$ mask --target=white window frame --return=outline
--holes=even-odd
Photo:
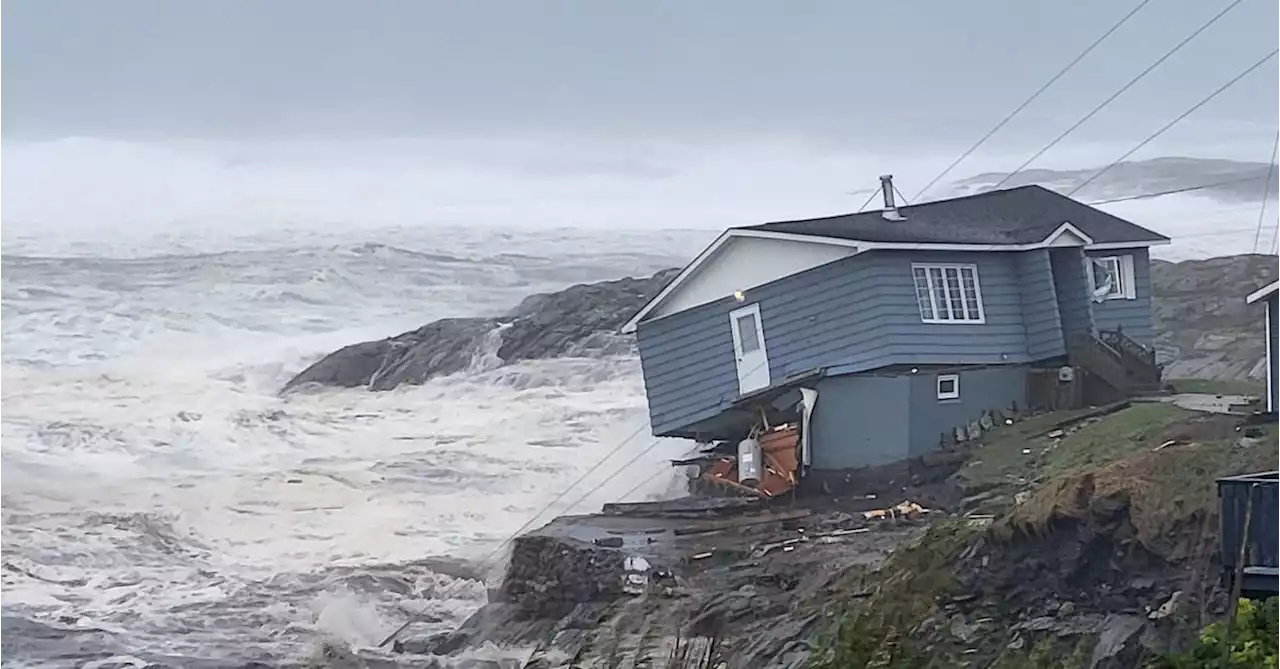
[[[958,374],[947,374],[937,376],[936,381],[936,395],[938,400],[955,400],[960,398],[960,379]],[[952,382],[952,391],[943,391],[942,386],[945,381]]]
[[[912,263],[912,285],[922,322],[933,324],[985,324],[985,310],[977,265],[970,263]],[[943,278],[942,294],[946,302],[951,302],[950,287],[946,285],[946,270],[955,270],[960,284],[960,308],[962,318],[940,318],[937,288],[933,270],[939,271]],[[977,317],[972,319],[969,315],[969,301],[965,293],[964,279],[967,272],[972,276]],[[927,317],[918,282],[917,270],[924,270],[929,312],[932,316]],[[945,304],[946,312],[949,316],[954,316],[949,304]]]
[[[1136,299],[1136,281],[1133,255],[1115,255],[1113,256],[1086,256],[1088,273],[1090,296],[1096,289],[1096,274],[1094,268],[1094,263],[1114,266],[1114,280],[1111,292],[1099,298],[1101,301],[1123,299]]]

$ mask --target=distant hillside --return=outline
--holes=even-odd
[[[1277,279],[1277,257],[1257,254],[1245,254],[1174,263],[1159,261],[1152,261],[1153,313],[1157,334],[1156,344],[1160,360],[1166,363],[1165,378],[1199,378],[1228,380],[1265,379],[1265,349],[1262,305],[1245,305],[1245,297],[1259,287]]]
[[[1199,195],[1227,203],[1258,202],[1270,169],[1268,163],[1181,157],[1164,157],[1152,159],[1119,163],[1072,197],[1085,201],[1138,196],[1212,184],[1220,185],[1195,191]],[[1019,173],[1002,187],[1038,184],[1059,192],[1067,193],[1105,167],[1099,166],[1075,170],[1030,169]],[[989,173],[976,175],[953,183],[955,196],[990,190],[1005,177],[1005,173]],[[1271,188],[1270,198],[1277,197],[1276,188]]]

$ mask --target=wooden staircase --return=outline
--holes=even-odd
[[[1162,385],[1162,368],[1156,362],[1154,350],[1146,348],[1118,329],[1113,331],[1100,331],[1096,336],[1089,333],[1077,333],[1068,337],[1068,355],[1072,364],[1082,368],[1111,387],[1123,397],[1160,392]]]

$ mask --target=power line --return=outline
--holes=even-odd
[[[1253,232],[1254,228],[1251,227],[1247,228],[1243,228],[1224,230],[1217,230],[1208,232],[1187,234],[1177,235],[1175,239],[1214,237],[1243,234]]]
[[[1278,221],[1275,227],[1275,231],[1273,235],[1271,244],[1270,253],[1274,256],[1277,252],[1277,245],[1280,244],[1280,221]]]
[[[998,189],[1014,176],[1051,149],[1137,83],[1200,34],[1207,29],[1240,4],[1244,0],[1234,0],[1233,2],[1177,44],[1100,104],[1041,149],[1004,177],[994,188]]]
[[[573,489],[645,429],[643,425],[597,462],[593,467],[571,484],[524,524],[512,533],[485,556],[478,566],[478,571],[482,573],[503,548],[531,526],[539,518]],[[615,478],[633,464],[660,444],[661,439],[656,439],[639,452],[610,475],[571,503],[568,508],[575,507]],[[377,647],[383,647],[394,640],[412,624],[422,619],[422,614],[415,614],[393,631],[379,643]],[[748,373],[753,373],[768,364],[767,359],[750,369]],[[460,586],[456,582],[447,595]],[[629,496],[638,486],[627,493]]]
[[[565,496],[601,464],[608,459],[635,436],[634,434],[603,458],[594,467],[563,491],[551,502],[486,555],[478,567],[478,571],[483,572],[490,564],[490,560],[497,555],[499,551],[523,532],[556,503]],[[612,474],[578,497],[575,501],[567,506],[571,509],[584,501],[661,443],[660,438],[655,440],[625,463]],[[380,648],[392,641],[411,625],[421,619],[422,614],[412,616],[404,623],[393,631],[378,644]],[[642,485],[657,477],[661,470],[626,493],[623,497],[629,495]],[[754,369],[767,364],[766,361]]]
[[[1069,197],[1083,188],[1114,167],[1134,153],[1212,100],[1268,61],[1279,53],[1280,49],[1272,51],[1237,75],[1200,101],[1130,149],[1110,164],[1073,188],[1067,195]]]
[[[951,163],[939,174],[930,181],[912,199],[918,200],[933,186],[948,174],[1002,128],[1048,89],[1151,1],[1143,0],[1080,53],[1030,96],[1019,105]]]
[[[1251,177],[1245,177],[1186,187],[1155,192],[1096,201],[1085,203],[1094,206],[1151,198],[1167,195],[1185,193],[1260,179],[1262,177],[1255,176]]]
[[[647,478],[643,479],[629,490],[618,497],[619,500],[624,500],[631,495],[639,490],[640,488],[656,479],[659,476],[664,473],[670,471],[668,467],[664,467]]]
[[[1257,252],[1265,216],[1267,201],[1273,180],[1276,164],[1277,152],[1280,151],[1280,131],[1278,131],[1274,143],[1268,170],[1267,179],[1263,191],[1262,203],[1260,207],[1253,248],[1253,252]]]
[[[508,536],[481,559],[477,570],[482,573],[489,566],[491,561],[503,548],[531,526],[539,518],[567,495],[575,487],[580,484],[643,431],[648,422],[644,423],[613,449],[599,460],[585,473],[567,487],[527,521]],[[421,614],[411,616],[404,624],[394,630],[377,645],[382,647],[392,641],[409,626],[422,618]],[[642,451],[642,455],[652,449],[658,443],[655,439],[654,444]],[[617,472],[604,481],[612,480]],[[599,485],[590,492],[597,490]],[[455,583],[454,589],[459,586]]]

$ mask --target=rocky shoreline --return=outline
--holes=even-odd
[[[713,657],[727,666],[800,667],[808,655],[804,641],[823,624],[818,612],[797,613],[795,602],[817,599],[846,568],[877,563],[897,544],[922,532],[919,519],[890,525],[870,522],[859,514],[798,504],[766,504],[757,499],[724,500],[688,498],[671,502],[606,506],[603,514],[563,517],[514,540],[508,570],[492,601],[452,632],[415,637],[410,629],[396,650],[436,658],[463,655],[489,643],[508,651],[520,667],[550,669],[557,667],[703,667]]]
[[[452,318],[435,321],[410,332],[380,340],[349,345],[321,358],[291,379],[281,391],[287,393],[310,386],[361,387],[376,391],[389,390],[404,384],[420,384],[432,378],[478,368],[483,369],[525,360],[569,356],[593,356],[628,353],[632,351],[632,339],[618,333],[619,327],[677,274],[679,269],[668,269],[645,278],[631,278],[572,286],[557,292],[531,295],[506,314],[491,318]]]

